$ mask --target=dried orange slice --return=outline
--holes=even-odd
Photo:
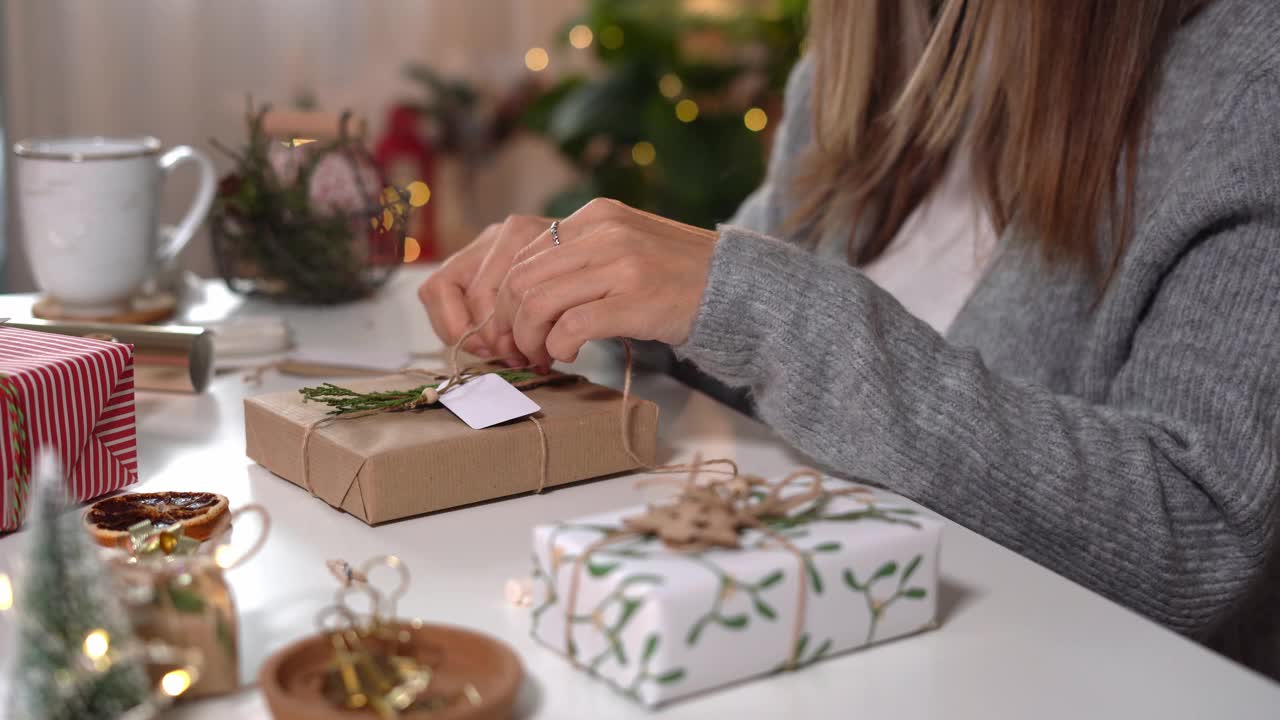
[[[156,526],[181,524],[187,537],[203,541],[220,529],[229,518],[227,498],[216,493],[200,492],[157,492],[153,493],[130,493],[103,499],[91,506],[84,516],[84,523],[97,543],[106,547],[128,548],[130,543],[129,528],[142,521],[149,521]]]

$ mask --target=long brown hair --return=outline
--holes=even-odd
[[[811,0],[809,42],[816,65],[813,97],[814,143],[798,186],[800,203],[793,223],[823,231],[856,217],[859,232],[849,239],[849,261],[862,266],[882,253],[912,211],[936,184],[959,145],[966,144],[976,185],[998,234],[1015,221],[1050,263],[1080,265],[1097,277],[1104,262],[1115,262],[1132,232],[1135,170],[1165,50],[1179,24],[1205,0]],[[1110,232],[1111,257],[1099,257],[1099,231]]]

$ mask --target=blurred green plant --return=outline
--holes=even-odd
[[[777,123],[782,91],[789,70],[799,56],[804,35],[805,0],[764,0],[760,2],[694,3],[745,6],[739,13],[696,14],[679,0],[591,0],[584,16],[566,25],[557,35],[557,52],[591,52],[598,61],[598,73],[566,75],[535,99],[523,115],[527,129],[550,140],[581,174],[581,181],[552,197],[544,211],[550,216],[564,217],[593,197],[607,197],[690,224],[709,227],[728,218],[763,178],[766,143],[771,127],[760,128],[760,118]]]

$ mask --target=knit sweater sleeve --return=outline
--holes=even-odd
[[[977,351],[951,345],[854,268],[814,257],[765,234],[731,226],[722,227],[707,289],[690,338],[676,352],[725,382],[751,387],[759,416],[798,448],[839,473],[882,483],[1070,578],[1183,632],[1206,635],[1258,588],[1273,550],[1280,516],[1280,119],[1280,84],[1268,76],[1250,83],[1223,114],[1181,176],[1193,187],[1187,202],[1145,222],[1186,233],[1181,257],[1164,275],[1128,345],[1127,359],[1101,402],[1093,403],[989,371]]]

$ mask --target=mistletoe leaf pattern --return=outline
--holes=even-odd
[[[809,661],[810,663],[821,659],[827,655],[832,646],[832,640],[829,638],[822,643],[818,647]]]
[[[641,600],[635,599],[627,599],[623,601],[621,614],[617,622],[621,625],[625,625],[637,609],[643,604]]]
[[[567,568],[577,567],[585,576],[608,583],[609,593],[595,606],[569,619],[580,631],[592,629],[604,635],[604,648],[586,664],[588,671],[605,679],[626,694],[639,700],[641,691],[649,683],[666,686],[686,681],[692,668],[667,666],[650,669],[651,663],[658,662],[665,637],[660,630],[627,640],[623,633],[650,598],[647,589],[629,593],[627,587],[664,584],[666,578],[659,574],[624,575],[627,561],[649,558],[667,553],[654,538],[639,538],[599,549],[582,564],[555,544],[553,535],[550,570],[540,567],[535,555],[534,577],[543,579],[549,588],[548,601],[534,613],[558,602],[554,587],[562,582]],[[754,578],[733,576],[718,564],[719,550],[679,554],[715,575],[718,590],[709,609],[689,626],[683,637],[688,647],[722,631],[741,632],[751,629],[753,616],[761,622],[776,623],[780,614],[776,598],[767,597],[784,586],[789,568],[774,568]],[[892,559],[864,570],[866,580],[860,582],[856,568],[843,568],[838,576],[848,590],[863,597],[870,616],[865,645],[874,642],[877,626],[885,611],[895,602],[918,601],[928,597],[927,588],[908,584],[922,564],[923,555],[917,554],[902,563]],[[817,502],[788,517],[769,523],[773,530],[792,540],[810,535],[806,526],[817,521],[844,522],[872,521],[921,529],[921,524],[910,517],[919,513],[912,508],[882,507],[870,502],[859,508],[828,515],[826,502]],[[806,631],[795,641],[788,660],[774,670],[801,668],[830,655],[836,638],[814,638]],[[828,589],[814,556],[841,552],[845,544],[836,540],[826,540],[802,549],[804,577],[811,595],[823,595]],[[580,524],[559,529],[590,530],[605,536],[619,531],[616,526]],[[612,670],[602,675],[601,666],[609,663],[628,668],[625,679]],[[572,657],[581,651],[571,636],[567,650]],[[751,549],[769,547],[763,539],[746,546]],[[884,584],[895,589],[885,597]]]
[[[811,561],[806,556],[805,561],[805,566],[809,579],[810,586],[815,595],[821,595],[824,589],[822,580],[820,575]]]
[[[902,580],[904,584],[908,581],[920,564],[922,559],[922,555],[917,555],[910,561],[903,571]]]
[[[797,659],[803,656],[806,647],[809,641],[810,637],[808,633],[803,633],[797,642],[794,649],[794,657]]]
[[[900,599],[919,600],[927,597],[927,590],[922,587],[905,588],[907,581],[921,563],[923,555],[917,554],[907,563],[898,579],[895,591],[885,599],[879,600],[873,597],[873,588],[876,583],[892,577],[898,572],[899,566],[894,560],[882,564],[870,578],[863,583],[859,583],[855,572],[850,568],[846,568],[842,574],[845,584],[853,591],[862,595],[870,617],[865,643],[869,645],[874,641],[875,632],[880,620],[888,608]]]
[[[679,681],[683,679],[685,675],[685,669],[677,668],[657,676],[656,681],[661,684],[671,684]]]
[[[769,620],[776,620],[777,614],[773,607],[769,605],[761,599],[754,599],[754,606],[757,613]]]
[[[857,591],[862,591],[862,586],[857,582],[856,577],[851,569],[845,569],[843,572],[843,578],[846,585],[851,589]]]
[[[620,566],[620,563],[601,563],[603,564],[588,563],[587,567],[589,574],[593,577],[604,577]]]
[[[642,662],[648,662],[652,657],[658,648],[660,641],[660,635],[657,633],[652,633],[647,637],[641,658]]]
[[[872,579],[875,580],[891,576],[897,572],[897,563],[893,561],[888,561],[877,570]]]
[[[775,570],[758,583],[758,588],[766,589],[774,585],[783,580],[784,574],[782,570]]]

